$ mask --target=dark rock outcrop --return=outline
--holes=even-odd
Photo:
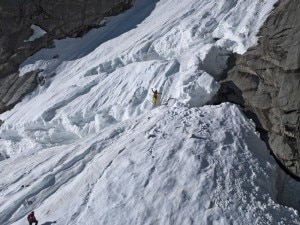
[[[0,82],[1,86],[0,93],[1,98],[0,105],[0,113],[2,113],[7,110],[11,109],[26,93],[30,93],[31,92],[37,87],[38,83],[36,80],[36,78],[40,70],[36,71],[33,71],[25,74],[24,76],[20,77],[17,73],[11,74],[11,75],[4,78],[0,78]]]
[[[290,0],[286,1],[279,1],[260,31],[258,45],[250,49],[243,56],[237,56],[235,67],[229,72],[227,78],[222,82],[221,86],[220,95],[223,101],[229,101],[241,105],[256,122],[260,131],[264,134],[268,145],[277,159],[294,175],[300,178],[300,12],[300,1],[296,0]]]
[[[49,48],[53,46],[53,40],[68,37],[78,37],[83,35],[92,28],[99,27],[104,17],[116,15],[131,7],[133,0],[57,0],[53,1],[47,0],[22,0],[14,1],[0,0],[0,91],[0,113],[11,107],[21,99],[16,100],[16,96],[22,96],[30,91],[35,84],[35,73],[31,73],[22,78],[17,79],[19,65],[27,58],[42,48]],[[32,41],[26,41],[33,33],[31,26],[36,25],[47,32],[45,35]],[[8,96],[14,97],[9,101]],[[29,87],[24,89],[23,85]]]

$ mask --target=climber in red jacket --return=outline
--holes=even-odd
[[[36,218],[34,214],[34,211],[32,211],[28,216],[27,218],[29,223],[29,225],[33,225],[31,224],[35,223],[35,225],[38,225],[38,220],[37,222]]]

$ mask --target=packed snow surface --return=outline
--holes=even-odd
[[[29,37],[30,38],[24,41],[25,42],[30,42],[35,40],[39,38],[44,36],[47,32],[38,26],[34,25],[31,25],[31,30],[32,28],[33,34]]]
[[[1,225],[19,225],[27,223],[26,216],[33,209],[40,224],[88,225],[97,224],[123,225],[142,224],[180,225],[191,224],[300,224],[298,209],[300,185],[285,175],[278,166],[257,134],[253,122],[247,119],[238,107],[228,103],[212,106],[208,105],[219,89],[218,79],[225,68],[230,52],[242,53],[257,42],[256,35],[276,0],[202,0],[136,0],[133,8],[120,15],[105,20],[106,26],[91,31],[83,38],[58,40],[55,48],[42,50],[25,61],[20,68],[20,76],[35,69],[44,69],[40,76],[46,77],[46,83],[27,96],[12,110],[0,115],[0,119],[5,121],[0,130],[0,221]],[[159,91],[159,105],[153,106],[151,87]]]

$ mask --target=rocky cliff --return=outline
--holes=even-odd
[[[300,1],[296,0],[289,0],[285,1],[279,1],[275,8],[261,29],[257,46],[250,49],[244,54],[236,57],[236,64],[230,71],[227,77],[222,83],[220,94],[223,101],[230,101],[238,104],[243,107],[250,117],[254,119],[267,143],[275,156],[279,161],[283,165],[294,175],[300,177],[300,88]]]
[[[53,40],[68,37],[77,37],[82,35],[92,28],[100,26],[103,18],[109,16],[115,15],[131,7],[133,0],[57,0],[53,1],[49,0],[21,0],[15,1],[0,0],[0,95],[0,113],[14,106],[20,99],[25,94],[33,90],[37,86],[36,78],[38,71],[32,72],[23,77],[18,77],[18,69],[20,64],[28,57],[42,48],[53,46]],[[33,35],[32,25],[39,27],[46,32],[45,35],[31,41],[27,41]]]

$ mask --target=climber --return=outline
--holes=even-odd
[[[38,222],[35,217],[34,212],[33,210],[27,217],[28,223],[29,221],[29,225],[33,225],[31,224],[35,223],[35,225],[38,225]]]
[[[42,75],[40,76],[38,76],[38,82],[42,87],[44,85],[46,80],[44,76]]]
[[[151,88],[151,89],[153,93],[153,97],[152,101],[154,106],[158,103],[158,95],[162,93],[158,93],[158,91],[157,90],[153,90],[153,88]]]

